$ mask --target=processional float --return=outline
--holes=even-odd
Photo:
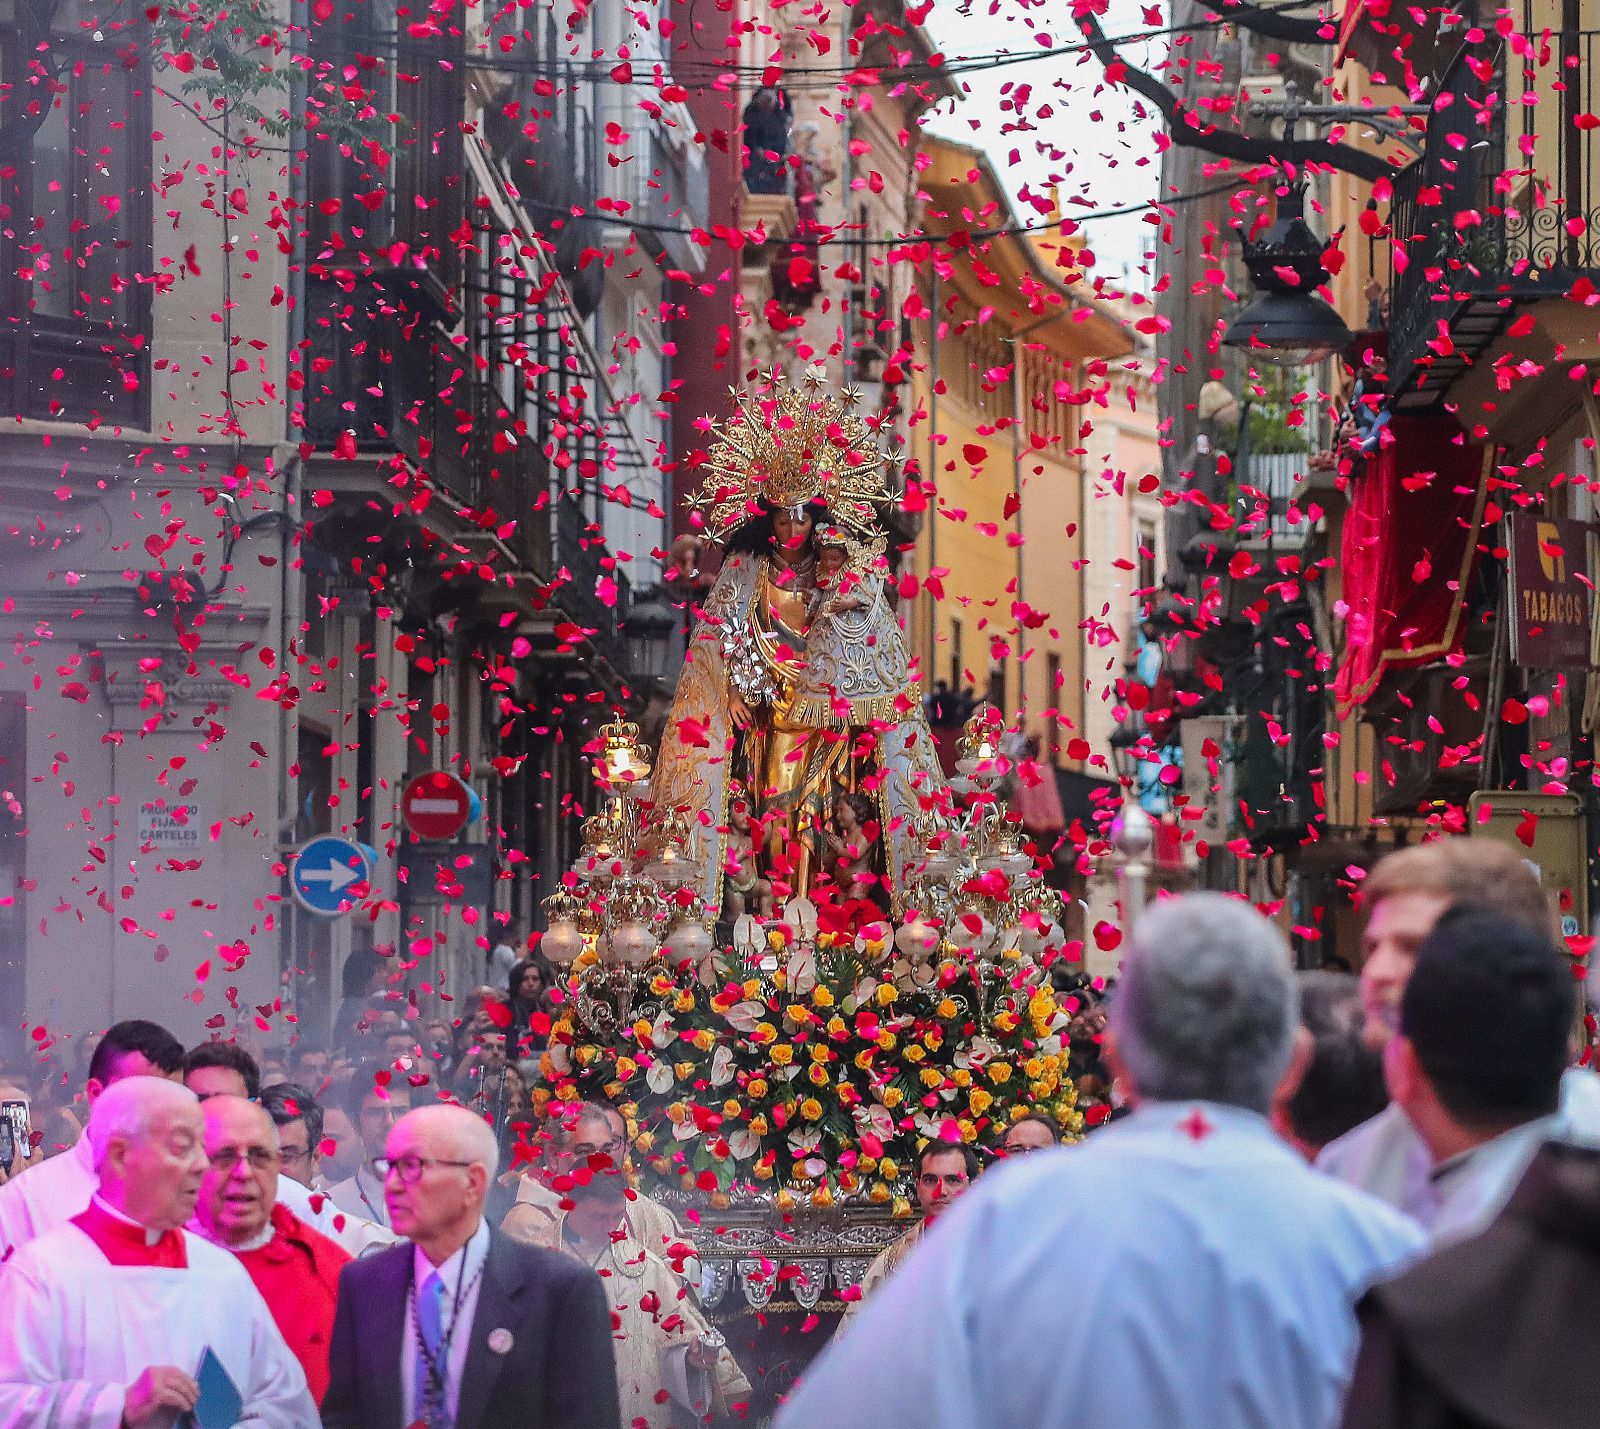
[[[1075,1128],[1072,1086],[1066,1075],[1066,1018],[1050,989],[1049,966],[1064,945],[1059,901],[1000,792],[1017,774],[1000,714],[981,707],[962,730],[954,778],[944,775],[888,592],[887,538],[878,513],[894,499],[872,430],[813,373],[792,385],[779,378],[735,397],[736,413],[718,429],[693,508],[725,553],[720,575],[696,618],[658,755],[653,759],[633,722],[605,724],[593,749],[598,808],[584,821],[582,851],[545,906],[544,952],[566,975],[568,991],[545,1058],[542,1097],[602,1099],[631,1108],[635,1162],[711,1213],[697,1217],[713,1312],[734,1288],[754,1308],[833,1309],[909,1212],[911,1158],[925,1137],[992,1143],[1010,1118],[1036,1108]]]

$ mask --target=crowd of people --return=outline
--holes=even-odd
[[[1000,1125],[987,1148],[930,1138],[910,1168],[919,1217],[843,1294],[841,1327],[778,1412],[779,1429],[864,1426],[1379,1429],[1600,1424],[1585,1375],[1600,1189],[1600,1083],[1586,1064],[1577,962],[1556,939],[1549,902],[1531,869],[1501,844],[1457,838],[1392,854],[1365,879],[1361,974],[1295,973],[1278,929],[1244,903],[1208,893],[1161,901],[1140,919],[1110,998],[1072,987],[1074,1054],[1107,1095],[1079,1141],[1040,1112]],[[556,978],[522,954],[475,1018],[391,1032],[358,966],[346,1032],[383,1051],[369,1060],[303,1043],[278,1056],[215,1040],[187,1049],[153,1022],[120,1022],[94,1041],[75,1101],[40,1118],[0,1194],[0,1424],[119,1429],[176,1422],[488,1429],[518,1425],[653,1429],[741,1421],[754,1395],[747,1370],[701,1303],[697,1248],[671,1209],[636,1186],[623,1110],[595,1103],[557,1106],[535,1127],[498,1001],[536,1025]]]

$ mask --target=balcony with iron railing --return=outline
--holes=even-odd
[[[1600,30],[1565,30],[1524,46],[1509,46],[1495,37],[1465,45],[1445,73],[1429,115],[1424,154],[1396,178],[1390,214],[1394,253],[1389,359],[1389,389],[1395,410],[1435,410],[1445,401],[1451,384],[1481,356],[1526,305],[1568,294],[1583,280],[1600,285],[1600,133],[1591,120],[1600,109]]]

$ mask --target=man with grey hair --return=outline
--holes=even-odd
[[[619,1429],[620,1420],[609,1311],[599,1277],[593,1270],[557,1252],[524,1245],[490,1229],[482,1214],[498,1158],[497,1137],[482,1118],[460,1106],[438,1104],[409,1111],[388,1132],[383,1190],[393,1230],[411,1241],[346,1265],[341,1277],[330,1352],[331,1383],[322,1407],[324,1429],[385,1429],[421,1424],[430,1429],[519,1429],[531,1423],[550,1429]]]
[[[1111,1007],[1105,1054],[1127,1087],[1134,1111],[1081,1144],[1003,1162],[955,1205],[862,1314],[850,1335],[829,1347],[777,1420],[779,1429],[998,1429],[1090,1425],[1098,1429],[1213,1429],[1250,1423],[1282,1429],[1326,1429],[1337,1415],[1357,1344],[1353,1305],[1368,1285],[1421,1251],[1421,1229],[1377,1200],[1318,1175],[1273,1133],[1266,1112],[1298,1075],[1305,1053],[1287,947],[1276,929],[1247,905],[1213,893],[1159,903],[1140,918]],[[997,1355],[995,1347],[1029,1334],[1050,1337],[1051,1354]],[[1093,1311],[1066,1323],[1059,1313],[1063,1285]]]
[[[86,1209],[22,1247],[0,1274],[0,1423],[78,1429],[165,1427],[197,1407],[205,1360],[213,1360],[240,1393],[243,1421],[273,1429],[303,1429],[317,1420],[305,1378],[245,1271],[231,1255],[182,1229],[193,1213],[207,1164],[202,1111],[194,1092],[164,1079],[136,1075],[107,1087],[94,1102],[87,1130],[99,1185]]]

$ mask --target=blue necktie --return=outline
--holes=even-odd
[[[417,1358],[417,1384],[416,1403],[420,1418],[431,1429],[451,1429],[447,1392],[448,1366],[445,1361],[443,1314],[445,1287],[441,1276],[435,1271],[421,1286],[416,1299],[417,1331],[427,1353],[419,1351]],[[440,1372],[438,1378],[430,1372],[429,1357]]]

